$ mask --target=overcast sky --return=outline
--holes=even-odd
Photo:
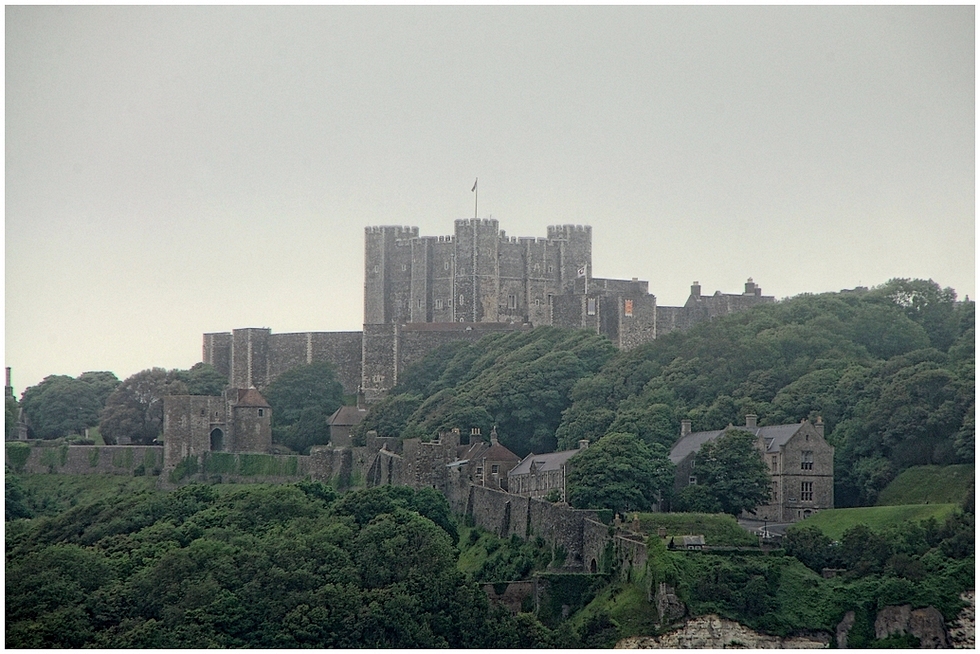
[[[202,333],[269,326],[274,332],[360,330],[363,312],[363,230],[369,225],[416,225],[423,235],[452,234],[454,220],[474,216],[473,180],[479,176],[479,216],[496,218],[510,236],[545,236],[548,224],[592,224],[594,276],[647,279],[660,305],[681,306],[696,279],[706,292],[740,292],[748,276],[777,298],[880,284],[894,277],[929,278],[975,297],[975,62],[974,7],[298,7],[6,7],[6,101],[5,358],[17,395],[47,375],[111,369],[121,379],[148,367],[186,368],[201,360]]]

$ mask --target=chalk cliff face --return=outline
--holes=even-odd
[[[692,618],[685,623],[683,627],[656,637],[636,637],[624,639],[617,644],[616,648],[629,649],[665,648],[670,649],[718,649],[737,648],[760,649],[805,648],[829,648],[831,638],[829,634],[817,634],[786,638],[782,638],[759,633],[735,622],[721,618],[716,615],[705,615]]]
[[[832,635],[819,632],[788,638],[782,638],[759,633],[735,622],[711,614],[689,619],[683,626],[659,636],[649,637],[633,637],[622,640],[615,647],[619,649],[724,649],[733,648],[770,649],[829,648]],[[914,610],[907,606],[886,607],[878,614],[875,625],[877,638],[882,638],[898,633],[911,633],[920,638],[922,648],[975,648],[975,591],[969,591],[961,596],[967,605],[960,613],[957,620],[945,626],[938,611],[933,608]],[[849,613],[837,628],[837,647],[847,648],[847,633],[853,625],[853,613]]]

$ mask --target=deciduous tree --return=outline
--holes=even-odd
[[[744,511],[751,511],[769,498],[770,477],[767,468],[755,446],[756,438],[753,434],[736,429],[729,429],[719,437],[703,444],[695,456],[695,467],[698,485],[704,485],[725,512],[736,516]]]
[[[567,478],[569,503],[578,508],[606,508],[617,511],[649,511],[651,507],[670,486],[673,480],[673,466],[667,456],[667,450],[659,444],[647,445],[637,435],[625,433],[610,433],[569,460],[571,469]]]

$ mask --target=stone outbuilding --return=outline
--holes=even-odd
[[[271,449],[271,407],[265,399],[255,388],[243,389],[227,389],[222,396],[173,395],[164,397],[164,417],[163,428],[164,450],[164,466],[170,469],[189,456],[198,456],[206,452],[242,452],[265,453]]]
[[[508,490],[508,473],[520,463],[521,458],[499,443],[497,432],[494,427],[490,434],[490,442],[488,443],[482,439],[478,430],[470,435],[470,444],[459,447],[457,464],[465,465],[469,478],[473,484],[504,490]]]
[[[547,496],[552,490],[558,490],[560,501],[567,502],[566,485],[567,472],[571,469],[570,459],[588,446],[588,441],[579,441],[579,448],[543,454],[530,453],[513,469],[508,474],[508,488],[510,493],[536,498]]]
[[[770,473],[770,497],[767,503],[756,508],[755,513],[746,516],[758,520],[767,520],[771,522],[792,522],[801,520],[820,510],[834,508],[834,473],[833,464],[834,448],[824,439],[824,424],[819,417],[814,424],[804,419],[801,423],[758,427],[756,415],[748,414],[744,426],[727,428],[752,433],[756,438],[756,446]],[[719,437],[728,430],[692,432],[690,420],[683,420],[680,438],[672,448],[669,457],[676,467],[675,491],[679,491],[688,485],[698,483],[694,457],[703,444]]]
[[[327,422],[330,432],[330,443],[337,447],[352,447],[353,443],[351,435],[353,428],[362,422],[367,412],[368,411],[360,406],[355,406],[343,405],[328,418]]]

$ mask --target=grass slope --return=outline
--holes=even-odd
[[[958,504],[919,504],[891,506],[864,507],[824,510],[796,524],[799,525],[814,525],[830,538],[839,539],[848,528],[858,524],[864,524],[876,531],[888,526],[908,521],[920,522],[934,516],[940,522],[957,508]]]
[[[664,528],[669,536],[692,535],[704,534],[706,545],[737,546],[752,546],[758,544],[758,539],[738,525],[734,517],[724,514],[678,513],[639,513],[640,531],[648,535],[657,535],[659,528]],[[632,525],[632,514],[629,514],[625,521],[627,525]]]
[[[879,494],[877,505],[882,506],[921,504],[940,504],[961,503],[972,491],[975,475],[975,467],[971,464],[944,466],[919,466],[906,469]]]

